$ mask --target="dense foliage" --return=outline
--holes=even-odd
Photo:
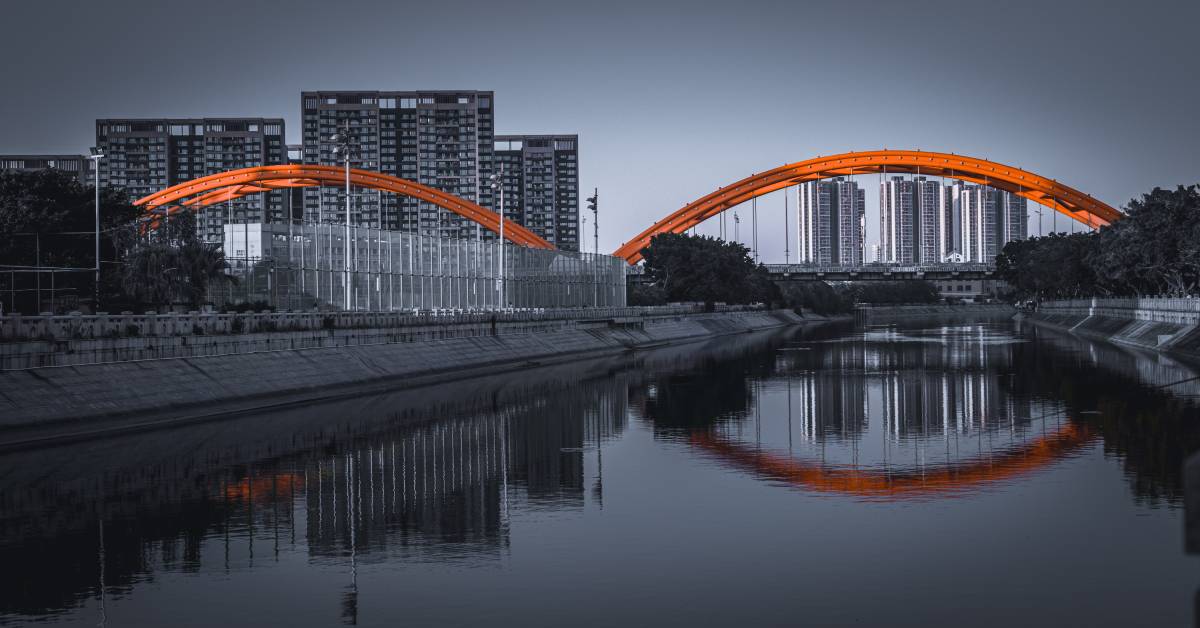
[[[13,171],[0,173],[0,264],[9,267],[49,267],[91,269],[95,264],[95,192],[93,187],[81,183],[73,174],[53,169],[36,171]],[[70,302],[74,307],[80,301],[91,302],[93,296],[94,272],[56,272],[53,277],[54,293],[47,290],[52,280],[46,273],[10,273],[1,279],[6,309],[35,313],[45,307],[54,307],[56,301]],[[135,218],[137,211],[123,190],[103,189],[100,195],[102,284],[110,289],[115,284],[116,268],[110,263],[117,257],[112,234]],[[111,295],[105,290],[100,300]]]
[[[155,306],[179,304],[195,309],[203,302],[210,283],[216,281],[233,281],[232,277],[225,274],[226,262],[220,247],[202,241],[197,235],[194,215],[189,211],[173,215],[157,228],[143,235],[137,229],[126,229],[120,239],[124,262],[121,267],[121,286],[125,294],[144,305]]]
[[[997,272],[1020,296],[1040,298],[1090,296],[1191,295],[1200,287],[1200,187],[1194,185],[1168,190],[1158,188],[1127,204],[1125,218],[1094,233],[1060,234],[1008,243],[997,258]]]
[[[849,284],[845,289],[851,296],[854,302],[873,304],[926,304],[939,302],[941,298],[936,286],[928,281],[920,280],[910,280],[908,281],[866,281]]]
[[[36,313],[45,310],[89,309],[114,311],[163,307],[178,304],[196,307],[203,301],[209,281],[226,279],[224,258],[219,249],[203,242],[196,233],[194,216],[187,212],[172,217],[164,227],[143,234],[136,220],[139,213],[123,190],[101,189],[101,268],[100,305],[94,304],[94,272],[87,271],[95,265],[95,188],[80,183],[74,175],[53,169],[0,173],[0,264],[9,267],[48,267],[86,269],[80,272],[33,273],[27,272],[0,273],[0,293],[6,310]]]
[[[849,313],[854,309],[853,295],[844,289],[840,290],[834,288],[824,281],[806,281],[802,282],[788,282],[782,289],[784,301],[789,307],[801,312],[810,311],[816,314],[825,316]]]
[[[777,303],[781,300],[779,289],[770,279],[765,267],[754,264],[747,247],[708,236],[694,236],[683,234],[661,234],[654,237],[642,252],[651,287],[641,292],[653,292],[670,302],[691,302],[743,304],[756,302]],[[631,292],[631,297],[643,298],[643,294]]]

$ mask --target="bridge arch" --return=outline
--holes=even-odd
[[[292,164],[245,168],[209,175],[166,188],[137,200],[134,204],[145,208],[148,217],[156,209],[162,207],[167,214],[187,208],[196,209],[257,193],[284,189],[327,185],[338,186],[345,184],[345,170],[339,166]],[[472,202],[428,186],[382,173],[356,169],[350,169],[350,182],[352,186],[363,187],[418,198],[471,220],[494,232],[499,234],[499,214]],[[545,249],[555,249],[554,245],[509,218],[505,223],[505,239],[522,246]]]
[[[1123,217],[1120,211],[1078,190],[1041,175],[992,161],[947,153],[887,149],[876,151],[846,153],[797,162],[752,175],[700,198],[658,221],[616,250],[613,254],[633,264],[641,260],[641,252],[653,236],[664,233],[681,233],[726,210],[759,196],[801,183],[842,176],[883,173],[890,174],[913,174],[951,178],[1001,189],[1048,207],[1092,227],[1104,226]]]

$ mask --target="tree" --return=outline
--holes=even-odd
[[[194,214],[185,211],[174,215],[143,235],[140,227],[129,228],[124,233],[124,263],[122,267],[121,288],[140,305],[155,307],[183,304],[195,309],[204,302],[210,283],[223,281],[234,282],[235,278],[225,273],[226,265],[224,254],[218,246],[206,243],[197,237]]]
[[[15,171],[0,173],[0,264],[11,266],[30,266],[80,268],[94,268],[95,196],[94,188],[79,181],[75,175],[54,168],[35,171]],[[138,211],[123,190],[103,189],[100,196],[103,283],[116,272],[111,262],[115,257],[112,233],[136,218]],[[94,290],[94,274],[89,272],[56,273],[57,292],[72,293],[89,300]],[[41,310],[41,300],[30,291],[25,299],[9,305],[18,310],[32,313]],[[38,279],[31,275],[13,274],[10,279],[17,282],[15,290],[28,290]]]
[[[1045,298],[1100,295],[1131,296],[1162,294],[1173,296],[1193,294],[1200,286],[1200,187],[1194,185],[1167,190],[1157,188],[1126,205],[1124,218],[1093,233],[1060,234],[1009,243],[997,258],[997,271],[1021,296]]]
[[[739,304],[756,302],[775,303],[781,300],[779,289],[771,280],[764,266],[756,265],[750,256],[748,248],[738,243],[724,241],[708,236],[692,236],[684,234],[661,234],[654,237],[642,253],[651,285],[660,288],[668,301],[699,301],[710,305],[716,302]]]
[[[852,298],[843,291],[837,290],[825,282],[819,281],[811,281],[789,282],[782,288],[783,299],[788,306],[798,311],[807,310],[819,315],[827,315],[844,314],[853,311],[854,305]]]

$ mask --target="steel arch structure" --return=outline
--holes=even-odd
[[[790,164],[752,175],[700,198],[658,221],[616,250],[613,254],[635,265],[641,258],[641,251],[656,234],[681,233],[728,209],[762,195],[801,183],[842,176],[865,174],[915,174],[951,178],[1001,189],[1048,207],[1092,227],[1104,226],[1121,218],[1123,214],[1116,209],[1082,192],[1044,176],[992,161],[948,153],[886,149],[877,151],[854,152],[816,158]]]
[[[162,207],[166,215],[187,208],[196,209],[252,194],[282,189],[329,185],[340,186],[345,184],[345,170],[338,166],[293,164],[244,168],[202,177],[161,190],[137,200],[134,204],[145,208],[148,217],[155,215],[154,210]],[[379,190],[421,199],[471,220],[494,232],[499,233],[499,214],[475,203],[431,187],[382,173],[356,169],[350,169],[350,185]],[[510,219],[505,219],[505,239],[522,246],[552,250],[557,247]]]

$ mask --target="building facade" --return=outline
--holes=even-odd
[[[995,257],[1007,242],[1026,239],[1028,235],[1026,199],[1006,191],[984,186],[958,182],[949,187],[957,188],[951,193],[959,200],[953,205],[957,208],[960,228],[959,238],[961,261],[968,263],[994,263]]]
[[[495,161],[502,176],[505,194],[504,211],[507,219],[512,219],[563,250],[580,251],[578,135],[497,135],[495,139]]]
[[[35,171],[49,169],[61,170],[73,176],[86,186],[94,183],[90,159],[82,155],[0,155],[0,172],[25,171]]]
[[[306,91],[301,94],[303,163],[341,165],[330,138],[344,129],[351,135],[351,167],[380,172],[427,185],[494,209],[488,178],[493,172],[494,140],[494,97],[491,91]],[[351,189],[351,221],[353,225],[459,238],[482,236],[491,239],[475,223],[420,199],[372,190]],[[304,190],[305,222],[345,222],[345,190],[330,186]]]
[[[957,181],[945,186],[922,177],[907,178],[896,176],[880,184],[880,253],[877,262],[904,265],[928,265],[944,263],[992,263],[1006,242],[1027,238],[1026,200],[1022,197],[994,188]]]
[[[864,261],[865,229],[865,192],[853,181],[838,177],[834,180],[806,182],[798,185],[798,262],[803,263],[830,266],[861,266]]]
[[[880,183],[880,240],[882,257],[881,262],[908,265],[941,263],[939,230],[940,226],[939,214],[942,192],[940,184],[920,176],[910,180],[897,176]]]
[[[96,121],[96,145],[104,156],[99,165],[101,186],[124,188],[133,200],[192,179],[233,169],[287,163],[284,121],[278,118],[233,118],[165,119],[102,119]],[[209,241],[221,242],[226,222],[285,222],[290,212],[286,194],[279,190],[251,195],[199,210],[197,226],[202,237]]]

